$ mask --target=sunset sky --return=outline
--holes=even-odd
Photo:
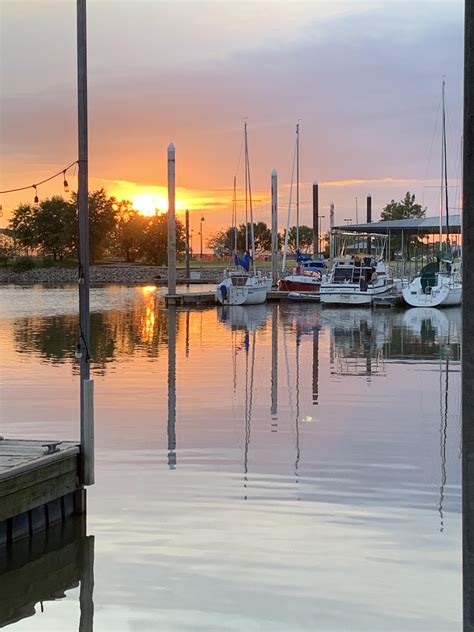
[[[440,123],[435,130],[443,76],[446,80],[448,152],[452,208],[458,208],[462,110],[463,0],[397,1],[340,0],[303,2],[157,1],[88,0],[90,188],[104,187],[111,194],[134,201],[143,210],[166,203],[166,147],[171,140],[176,145],[178,210],[191,209],[191,225],[197,234],[201,215],[205,217],[204,237],[230,222],[232,190],[242,139],[243,118],[247,117],[256,220],[270,221],[269,193],[272,168],[279,173],[279,225],[285,226],[296,122],[301,126],[302,222],[310,223],[311,183],[316,177],[320,184],[320,213],[324,215],[323,230],[327,227],[329,202],[335,202],[337,224],[355,216],[355,197],[359,203],[359,221],[364,219],[366,194],[372,192],[376,217],[391,198],[399,199],[409,189],[428,207],[428,215],[437,215],[440,162]],[[77,158],[75,1],[67,0],[52,2],[1,1],[1,155],[0,190],[27,185],[60,170]],[[21,201],[32,202],[33,191],[0,196],[3,209],[0,226],[7,226],[11,210]],[[39,188],[40,197],[62,192],[61,178]],[[73,168],[68,179],[71,186],[77,186]],[[243,187],[242,164],[237,179]]]

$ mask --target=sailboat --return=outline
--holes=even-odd
[[[445,81],[442,85],[442,162],[441,185],[440,218],[440,251],[436,256],[436,260],[423,267],[419,275],[411,282],[404,285],[402,292],[405,302],[412,307],[440,307],[460,305],[462,300],[461,262],[455,251],[450,251],[448,191],[447,170],[446,133],[445,108]],[[443,202],[445,202],[447,238],[446,243],[446,251],[442,251],[443,213]]]
[[[253,212],[250,175],[247,128],[246,121],[244,125],[245,189],[246,221],[246,251],[244,257],[237,255],[237,238],[236,221],[235,178],[234,182],[234,211],[233,222],[234,248],[233,252],[236,268],[232,270],[226,270],[224,279],[216,286],[216,299],[220,304],[237,306],[244,305],[260,304],[265,302],[272,283],[271,278],[257,271],[255,257],[255,242]],[[250,232],[252,252],[252,257],[250,256],[248,238],[248,223],[247,218],[248,208],[250,212]],[[250,272],[251,263],[254,269]]]
[[[296,169],[296,256],[297,266],[288,274],[282,277],[278,283],[278,289],[282,291],[295,292],[307,292],[318,293],[322,279],[326,266],[323,259],[314,259],[311,255],[305,254],[300,251],[299,235],[299,141],[300,135],[299,128],[299,124],[296,125],[296,145],[295,149]],[[294,163],[291,183],[287,225],[286,229],[282,273],[285,274],[286,259],[288,243],[291,203],[294,167]],[[314,243],[314,252],[317,252],[317,245]]]

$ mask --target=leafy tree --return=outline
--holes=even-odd
[[[149,218],[145,218],[146,222],[143,238],[140,245],[139,252],[140,256],[147,262],[157,265],[164,265],[167,260],[168,232],[167,217],[167,213]],[[176,218],[176,250],[177,254],[183,254],[185,250],[185,230],[182,223]]]
[[[125,258],[126,262],[135,262],[140,255],[140,249],[145,238],[145,234],[148,226],[146,218],[142,216],[136,211],[129,209],[125,215],[119,215],[116,225],[115,236],[115,248],[118,253]]]
[[[234,233],[231,226],[226,229],[220,230],[210,237],[207,242],[208,247],[212,249],[217,253],[221,255],[231,255],[234,248]],[[264,221],[253,224],[254,228],[255,246],[256,255],[271,251],[271,230]],[[237,230],[237,252],[245,252],[246,234],[246,228],[245,224],[241,224]],[[249,222],[248,227],[248,236],[249,248],[251,251],[251,225]]]
[[[415,194],[411,194],[407,192],[404,198],[400,202],[396,202],[392,199],[390,203],[385,206],[381,213],[381,220],[395,220],[413,218],[423,218],[426,214],[426,207],[424,208],[419,204],[415,202]]]
[[[37,208],[22,204],[14,211],[10,226],[15,232],[17,239],[24,248],[38,248],[46,254],[52,254],[55,261],[62,258],[73,247],[74,219],[74,211],[70,204],[59,195],[41,201]]]
[[[313,230],[309,227],[304,225],[299,227],[299,249],[304,252],[313,247]],[[297,248],[296,249],[297,235],[297,226],[292,226],[289,231],[288,242],[288,247],[289,251],[295,253]]]
[[[89,193],[89,225],[90,257],[91,261],[97,261],[102,257],[113,242],[113,235],[115,228],[115,221],[117,200],[113,197],[108,197],[105,190],[102,188]],[[76,212],[76,217],[78,217],[77,201],[77,193],[73,191],[72,198],[72,203]],[[76,219],[75,235],[74,242],[78,246],[78,220]]]

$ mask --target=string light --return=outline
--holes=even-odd
[[[0,191],[0,194],[5,194],[27,190],[33,188],[35,189],[35,204],[37,201],[37,187],[63,174],[63,182],[66,193],[68,190],[68,184],[66,178],[66,173],[70,168],[79,163],[79,161],[77,160],[72,163],[51,176],[43,180],[30,185]]]
[[[35,209],[38,208],[39,203],[39,199],[37,193],[37,185],[32,185],[32,186],[35,190],[34,203],[34,207]]]

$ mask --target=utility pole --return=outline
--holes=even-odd
[[[335,254],[334,250],[335,248],[333,229],[334,229],[334,220],[335,216],[334,203],[331,203],[330,206],[330,257],[331,261],[334,258]]]
[[[168,170],[168,294],[172,295],[176,294],[176,230],[175,207],[175,146],[171,142],[167,148]]]
[[[319,188],[317,179],[315,179],[313,183],[313,257],[317,257],[319,253],[319,234],[318,227],[319,205]]]
[[[80,408],[81,476],[85,485],[90,485],[94,483],[94,451],[93,382],[90,378],[90,326],[89,303],[90,280],[89,273],[89,219],[88,196],[88,123],[87,100],[87,40],[86,17],[86,0],[77,0],[77,70],[78,92],[78,202],[79,224],[79,302],[80,340],[77,353],[80,358]]]
[[[463,626],[464,632],[472,631],[474,627],[474,392],[473,388],[474,378],[474,321],[472,317],[474,306],[474,279],[470,272],[474,263],[474,4],[472,0],[465,0],[464,91],[463,198],[463,280],[462,323],[462,486],[463,508]]]
[[[203,223],[205,220],[205,219],[202,215],[200,222],[200,254],[201,264],[202,266],[203,252]]]
[[[271,239],[272,273],[272,284],[276,285],[278,281],[278,218],[277,220],[278,206],[277,172],[274,168],[271,175],[271,195],[272,205],[271,210],[272,230]]]

